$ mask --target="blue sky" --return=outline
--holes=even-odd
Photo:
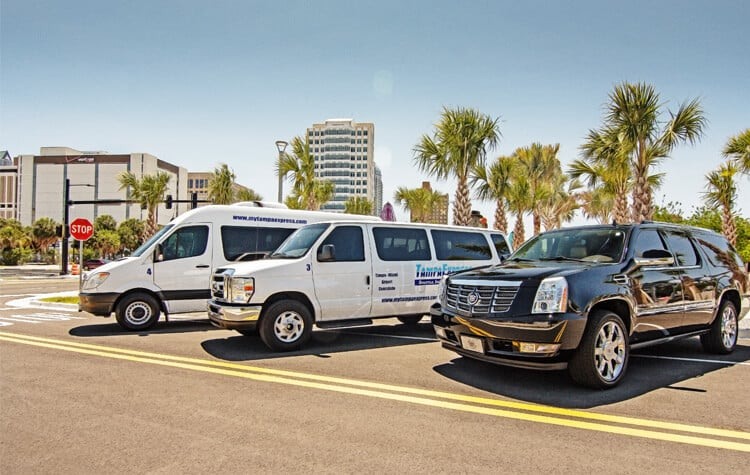
[[[750,126],[750,58],[747,31],[750,3],[743,1],[463,1],[211,1],[78,1],[2,0],[0,7],[0,147],[13,155],[37,153],[41,146],[61,146],[118,153],[146,152],[194,171],[207,171],[227,162],[242,183],[274,201],[277,193],[273,165],[276,155],[275,141],[303,134],[310,124],[339,116],[375,124],[375,158],[383,173],[385,200],[391,200],[397,187],[419,187],[422,180],[431,179],[434,189],[454,195],[455,183],[426,177],[413,165],[413,148],[423,133],[431,133],[443,106],[469,106],[500,120],[502,139],[490,158],[536,142],[561,144],[559,157],[564,164],[578,157],[578,148],[589,129],[600,127],[607,94],[621,81],[645,81],[655,86],[667,108],[675,109],[684,101],[699,97],[710,125],[700,145],[678,147],[659,169],[667,174],[664,186],[654,194],[656,203],[680,202],[686,214],[699,205],[704,175],[722,163],[721,150],[727,139]],[[739,179],[742,215],[750,216],[750,178]],[[476,202],[475,207],[491,217],[492,204]]]

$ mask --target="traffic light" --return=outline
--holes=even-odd
[[[191,197],[191,203],[192,209],[193,209],[197,208],[197,204],[198,202],[197,198],[198,196],[197,192],[192,192]]]
[[[59,237],[64,237],[63,234],[63,226],[61,225],[56,225],[55,230],[55,235]]]
[[[166,209],[172,209],[173,203],[173,198],[171,194],[167,194],[169,195],[166,195],[165,205]]]

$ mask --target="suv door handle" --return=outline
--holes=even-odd
[[[209,265],[205,265],[206,264],[202,265],[196,265],[196,268],[209,268]]]

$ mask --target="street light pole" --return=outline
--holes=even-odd
[[[288,142],[281,140],[275,142],[278,152],[278,202],[283,204],[283,195],[282,191],[283,185],[283,176],[280,169],[282,160],[287,146]]]

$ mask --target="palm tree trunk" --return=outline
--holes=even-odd
[[[507,219],[504,202],[503,200],[496,200],[496,208],[494,217],[495,221],[494,228],[501,231],[505,234],[507,234],[507,230],[508,224]]]
[[[639,223],[644,220],[648,220],[652,216],[651,203],[651,192],[647,177],[647,170],[635,170],[635,180],[632,196],[632,207],[631,212],[632,222]]]
[[[534,211],[533,216],[533,227],[534,235],[538,235],[541,231],[541,218],[538,211]]]
[[[150,237],[156,233],[157,229],[156,216],[155,209],[150,209],[148,215],[146,228],[147,228],[146,234]]]
[[[734,217],[730,208],[726,206],[722,206],[722,232],[729,242],[734,246],[736,246],[737,231],[735,222]]]
[[[518,214],[516,220],[514,229],[513,244],[513,248],[516,249],[525,241],[525,229],[523,221],[523,214]]]
[[[628,215],[628,204],[626,192],[616,193],[613,210],[614,219],[618,224],[622,224],[630,222]]]
[[[455,202],[453,212],[454,225],[464,226],[468,226],[470,222],[471,212],[470,190],[469,189],[466,178],[459,178],[458,187],[455,196]]]

